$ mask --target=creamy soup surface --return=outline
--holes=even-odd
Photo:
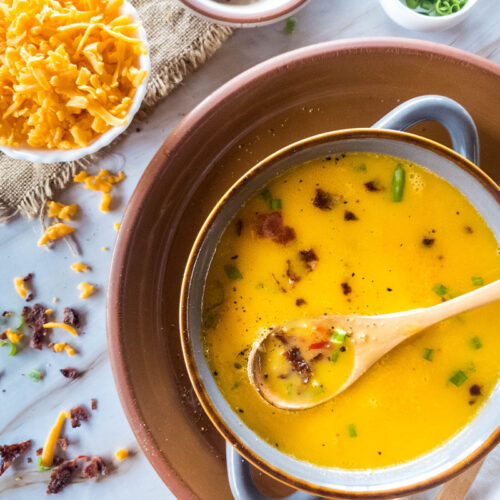
[[[497,382],[500,372],[500,304],[494,304],[450,319],[424,331],[385,356],[348,390],[322,406],[302,411],[278,410],[263,400],[249,382],[247,370],[248,353],[260,330],[287,320],[331,314],[378,314],[434,305],[500,278],[500,258],[496,238],[476,210],[454,187],[425,168],[396,158],[370,153],[355,153],[312,160],[277,177],[243,206],[224,233],[212,261],[205,288],[202,338],[208,363],[223,395],[242,420],[271,445],[301,460],[324,466],[358,469],[388,466],[411,460],[445,442],[466,425],[480,409]],[[392,186],[395,169],[405,170],[401,201],[395,201]],[[337,345],[331,363],[342,362],[342,356],[350,356],[347,338],[345,352]]]

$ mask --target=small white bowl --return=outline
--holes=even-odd
[[[453,14],[442,16],[428,16],[417,13],[412,9],[406,6],[405,0],[380,0],[380,3],[388,16],[395,22],[406,29],[425,32],[439,31],[448,29],[463,21],[470,11],[477,3],[478,0],[469,0],[461,10]]]
[[[147,83],[151,69],[151,65],[146,33],[142,25],[138,29],[138,33],[139,37],[143,42],[149,53],[139,55],[139,68],[147,70],[147,74],[140,86],[137,87],[130,109],[127,115],[127,124],[117,127],[113,127],[98,137],[86,147],[82,148],[75,148],[66,150],[58,149],[46,149],[32,148],[28,146],[20,147],[0,146],[0,151],[12,158],[34,162],[43,163],[68,162],[77,160],[87,155],[95,153],[102,148],[108,145],[117,137],[127,129],[136,113],[139,109],[146,93]],[[121,14],[130,14],[136,22],[140,21],[139,16],[136,10],[127,0],[124,0],[121,10]]]
[[[310,0],[234,0],[230,3],[214,0],[180,0],[188,9],[203,17],[221,24],[236,27],[254,27],[274,23],[289,17],[307,4]]]

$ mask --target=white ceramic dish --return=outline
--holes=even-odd
[[[180,0],[186,7],[195,13],[218,23],[236,27],[254,27],[273,23],[285,19],[306,5],[309,0],[232,0],[228,2],[213,0]]]
[[[428,16],[420,14],[406,6],[405,0],[380,0],[380,3],[386,13],[394,22],[407,29],[417,31],[428,32],[446,30],[456,25],[464,20],[470,12],[473,7],[477,4],[478,0],[468,0],[467,4],[459,11],[453,14],[442,16]]]
[[[30,148],[29,146],[19,147],[0,146],[0,151],[12,158],[39,163],[49,163],[74,161],[96,152],[109,144],[128,128],[134,116],[139,109],[146,93],[148,79],[150,74],[151,66],[147,41],[146,33],[142,25],[138,29],[139,38],[143,41],[148,50],[148,54],[141,54],[139,58],[139,65],[140,69],[146,69],[148,72],[144,80],[137,89],[131,106],[127,116],[127,123],[122,126],[112,128],[100,136],[85,148],[75,148],[67,150]],[[130,14],[136,22],[140,21],[139,16],[135,8],[126,0],[125,0],[120,11],[124,14]]]

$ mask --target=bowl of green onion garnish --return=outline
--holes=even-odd
[[[389,17],[398,24],[410,30],[421,31],[436,31],[448,29],[463,21],[478,0],[379,0],[382,6]]]

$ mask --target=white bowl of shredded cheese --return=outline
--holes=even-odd
[[[34,74],[29,74],[27,68],[19,77],[10,98],[4,93],[4,104],[0,96],[0,151],[13,158],[41,163],[48,163],[74,161],[91,154],[110,144],[115,138],[125,131],[138,111],[145,96],[151,66],[145,30],[140,23],[138,13],[132,5],[124,0],[115,18],[108,22],[100,16],[87,23],[75,21],[59,28],[66,38],[66,46],[62,42],[56,49],[48,50],[45,68],[49,67],[53,71],[49,79],[35,72],[37,60],[42,58],[36,53],[26,66]],[[22,108],[24,87],[29,91],[38,85],[42,86],[48,97],[56,96],[58,106],[66,100],[61,110],[48,112],[45,103],[37,108],[32,103],[33,116],[25,109],[16,114],[16,109]],[[9,118],[13,123],[28,116],[21,126],[16,124],[18,135],[26,129],[31,145],[27,139],[11,145],[5,139]],[[108,38],[104,41],[92,41],[92,35],[99,30]],[[47,4],[46,0],[33,0],[30,5],[35,9]],[[71,71],[78,71],[78,78],[73,82],[75,74],[64,70],[71,62]],[[107,49],[116,39],[116,54]],[[67,84],[66,74],[71,74],[70,88]],[[113,74],[107,72],[113,65],[108,61],[115,62]],[[17,20],[10,24],[19,30],[27,28],[17,27]],[[40,97],[34,96],[29,103],[40,101]],[[9,59],[8,47],[2,56]],[[37,26],[30,26],[31,33],[35,33]],[[83,2],[79,0],[73,0],[77,6]],[[71,50],[71,61],[66,48]],[[45,22],[45,16],[36,19]],[[17,87],[21,97],[15,95]],[[48,123],[47,114],[53,121]],[[122,87],[129,93],[124,95]],[[47,147],[43,147],[46,136]],[[60,13],[55,12],[53,20]],[[30,77],[34,80],[30,86]],[[0,84],[2,75],[0,67]],[[82,64],[74,64],[76,60]],[[130,18],[135,22],[131,25]]]

